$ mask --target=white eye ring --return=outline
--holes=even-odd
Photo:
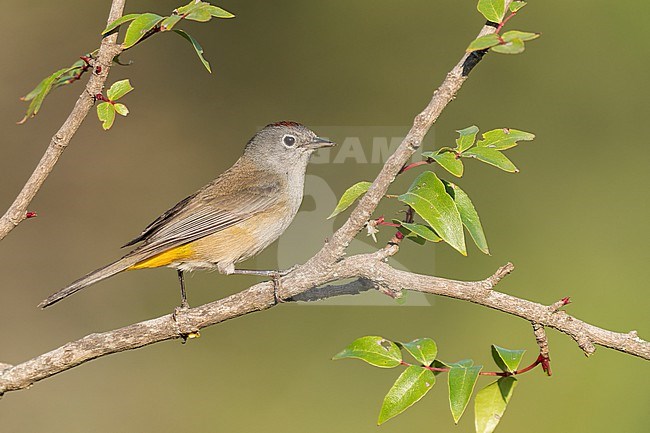
[[[293,135],[289,134],[285,134],[282,139],[283,144],[287,147],[293,147],[296,143],[296,137]]]

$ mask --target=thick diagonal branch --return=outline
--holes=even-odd
[[[22,221],[26,218],[28,206],[36,195],[92,107],[94,103],[94,95],[100,93],[107,78],[114,57],[120,53],[121,49],[116,43],[117,32],[102,40],[94,66],[101,66],[101,68],[95,68],[85,88],[68,117],[52,138],[44,154],[30,177],[12,204],[0,219],[0,241]],[[108,19],[109,23],[122,16],[125,0],[113,0]]]

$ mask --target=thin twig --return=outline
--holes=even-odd
[[[547,336],[545,332],[544,326],[539,323],[532,322],[533,330],[536,340],[540,350],[538,360],[542,365],[543,370],[547,373],[548,377],[552,375],[552,372],[550,366],[550,362],[549,345]]]
[[[506,377],[518,375],[523,374],[533,369],[541,363],[539,356],[533,363],[528,366],[518,370],[512,371],[480,371],[477,375],[484,376],[489,376]],[[436,367],[421,365],[422,368],[435,372],[449,372],[451,369],[451,367]],[[400,365],[408,367],[415,365],[402,361],[401,360]]]

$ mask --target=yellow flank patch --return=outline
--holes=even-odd
[[[128,268],[128,270],[133,270],[166,266],[174,262],[191,257],[194,252],[190,244],[186,244],[166,251],[144,260]]]

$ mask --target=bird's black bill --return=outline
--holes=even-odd
[[[307,145],[308,147],[313,149],[317,149],[325,147],[332,147],[336,145],[337,144],[325,138],[317,137],[315,137],[313,141],[312,141]]]

